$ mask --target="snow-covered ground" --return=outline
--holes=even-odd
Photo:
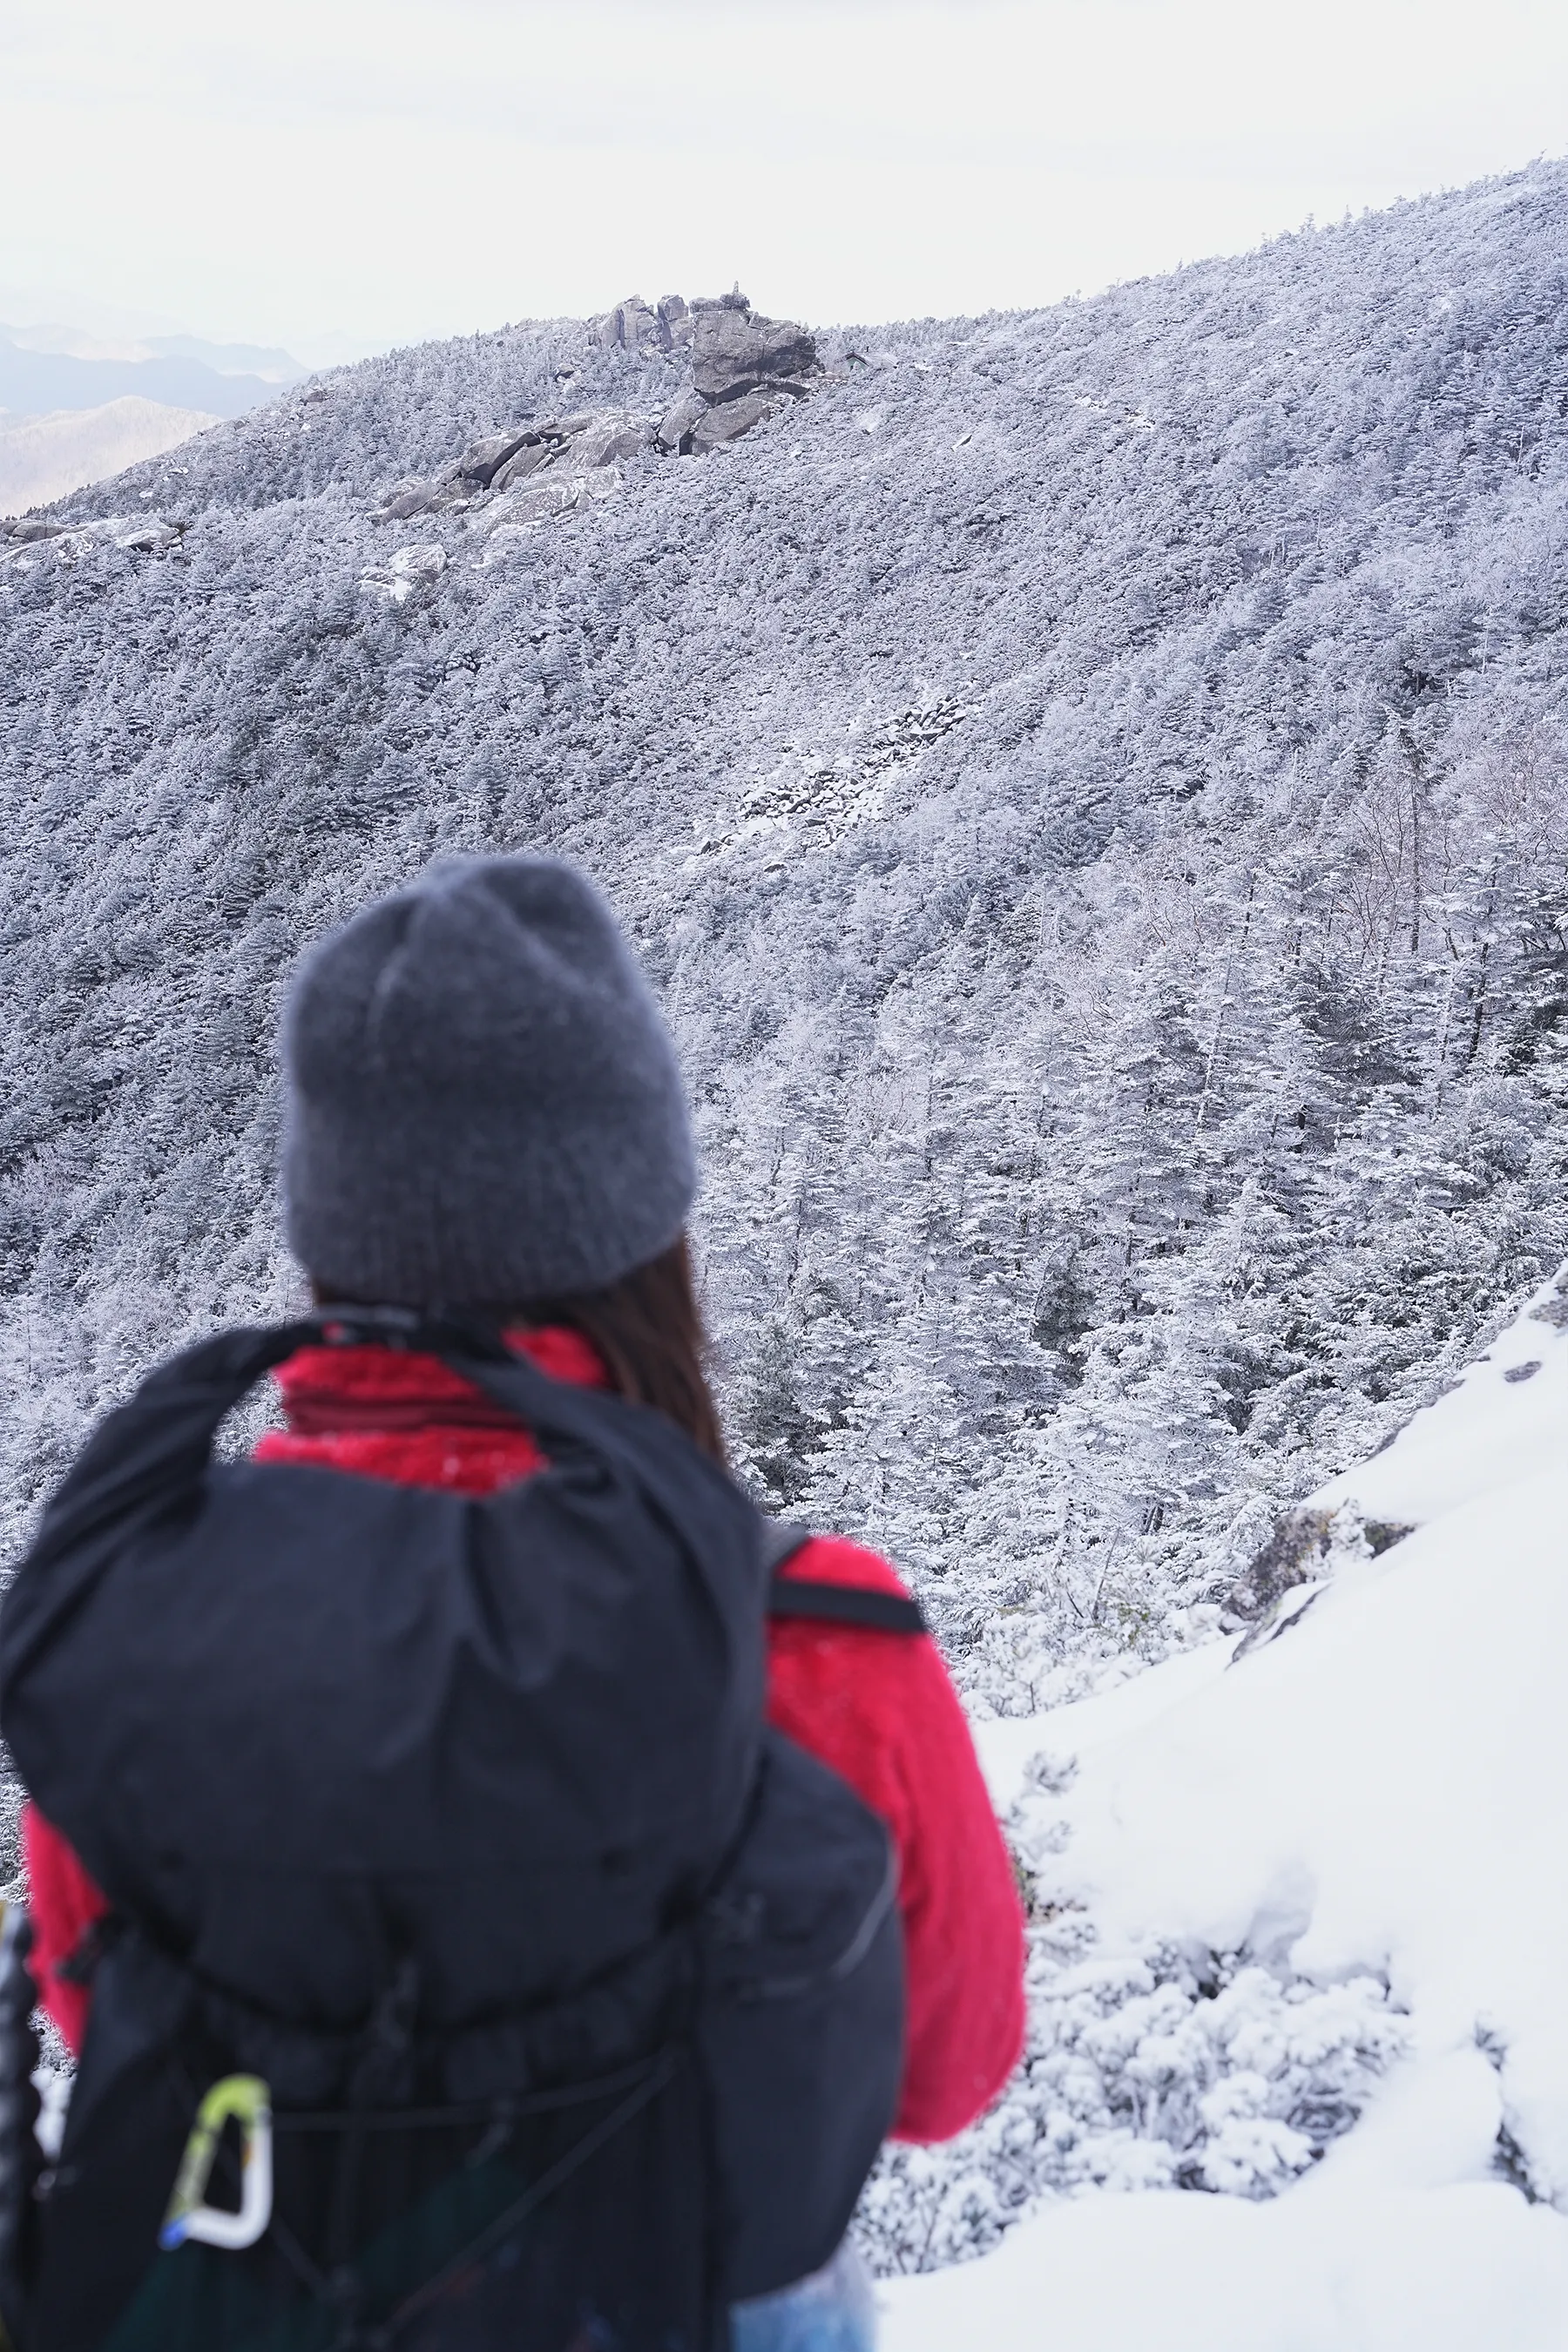
[[[1152,1939],[1268,1971],[1287,1991],[1287,2006],[1252,2000],[1253,2051],[1232,2042],[1205,2148],[1245,2149],[1248,2132],[1300,2174],[1273,2197],[1262,2171],[1236,2170],[1244,2195],[1092,2186],[1050,2198],[981,2260],[884,2286],[888,2352],[946,2352],[957,2341],[1001,2352],[1542,2352],[1568,2347],[1568,1270],[1391,1447],[1311,1499],[1338,1514],[1330,1578],[1289,1595],[1271,1639],[1215,1641],[1089,1700],[1032,1719],[978,1726],[984,1763],[1036,1877],[1036,1913],[1093,1928],[1087,1949],[1148,1949]],[[1325,1990],[1381,1984],[1403,2045],[1318,2161],[1290,2147],[1266,2099],[1282,2016],[1315,2014]],[[1189,2009],[1167,2034],[1168,2074],[1191,2064]],[[1366,1520],[1413,1529],[1373,1558],[1359,1532]],[[1157,2093],[1147,2032],[1135,2053]]]

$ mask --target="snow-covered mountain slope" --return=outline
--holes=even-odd
[[[1561,1272],[1427,1409],[1414,1418],[1378,1455],[1327,1482],[1309,1502],[1319,1510],[1336,1511],[1350,1504],[1363,1518],[1418,1528],[1438,1516],[1510,1489],[1537,1470],[1568,1465],[1568,1274]]]
[[[280,973],[321,928],[445,849],[528,846],[583,858],[613,893],[664,995],[696,1100],[705,1174],[699,1231],[737,1462],[775,1506],[868,1534],[907,1561],[976,1704],[1026,1715],[1111,1656],[1154,1658],[1202,1633],[1284,1507],[1373,1448],[1568,1247],[1568,169],[1554,165],[1040,313],[838,332],[742,440],[686,457],[670,418],[692,361],[647,307],[388,355],[291,393],[0,541],[0,1351],[10,1398],[0,1442],[12,1541],[91,1413],[160,1349],[289,1296],[273,1206],[273,1032]],[[496,434],[532,472],[496,490],[473,446]]]
[[[1531,1301],[1452,1391],[1415,1417],[1385,1452],[1311,1498],[1327,1508],[1399,1508],[1414,1530],[1373,1558],[1348,1548],[1311,1609],[1242,1655],[1224,1639],[1036,1721],[981,1727],[988,1764],[1035,1877],[1037,2021],[1026,2074],[968,2156],[971,2180],[1060,2189],[979,2263],[890,2288],[891,2352],[921,2352],[963,2330],[997,2346],[1096,2352],[1552,2352],[1568,2339],[1568,1717],[1562,1694],[1568,1647],[1568,1269]],[[883,2183],[885,2211],[902,2195],[907,2260],[915,2220],[935,2215],[953,2249],[966,2194],[972,2226],[983,2220],[962,2151],[946,2158],[942,2196]],[[1171,2194],[1170,2182],[1241,2195]]]
[[[213,415],[127,395],[91,409],[62,411],[0,425],[0,516],[16,515],[79,488],[112,477],[144,459],[164,454],[217,421]]]

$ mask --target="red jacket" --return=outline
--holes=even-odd
[[[1024,2027],[1022,1917],[1012,1873],[958,1700],[932,1643],[871,1630],[791,1619],[769,1625],[769,1720],[841,1773],[889,1825],[899,1851],[908,1978],[907,2058],[896,2135],[908,2140],[942,2140],[965,2126],[992,2101],[1018,2061]],[[520,1423],[438,1361],[375,1349],[301,1350],[277,1374],[290,1426],[260,1440],[257,1459],[304,1463],[415,1485],[484,1494],[540,1468],[542,1459]],[[80,2049],[90,1993],[58,1972],[108,1905],[62,1836],[32,1807],[23,1826],[42,2000],[72,2049]],[[787,1563],[785,1575],[900,1592],[899,1579],[882,1559],[842,1538],[817,1536]],[[526,1351],[550,1375],[602,1386],[605,1373],[588,1343],[566,1329],[527,1334]]]

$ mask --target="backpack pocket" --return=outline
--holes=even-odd
[[[902,2070],[904,2031],[903,1954],[895,1856],[887,1829],[840,1777],[783,1735],[766,1732],[752,1810],[735,1853],[707,1907],[704,1937],[705,1980],[696,2039],[709,2096],[717,2186],[724,2221],[724,2295],[733,2301],[773,2292],[822,2268],[840,2243],[865,2180],[895,2116]]]

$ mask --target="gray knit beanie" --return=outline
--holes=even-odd
[[[577,870],[551,858],[500,856],[440,860],[409,887],[371,905],[306,956],[290,988],[282,1036],[286,1079],[284,1180],[289,1242],[326,1296],[408,1305],[518,1302],[602,1287],[662,1251],[679,1235],[696,1188],[692,1143],[675,1054],[646,982],[603,898]]]

